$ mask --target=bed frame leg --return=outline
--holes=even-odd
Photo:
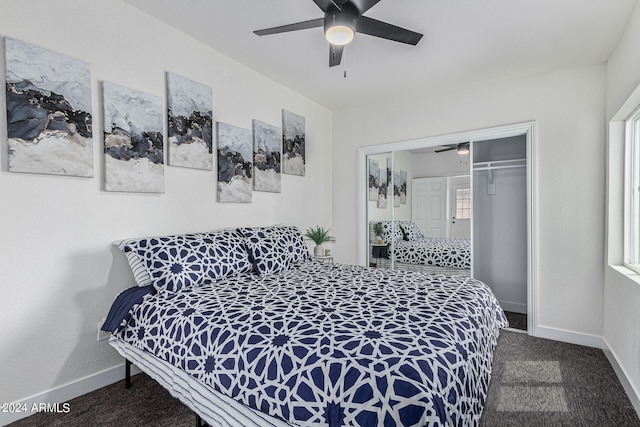
[[[209,426],[208,423],[204,422],[201,417],[197,414],[196,415],[196,427],[207,427]]]
[[[127,359],[125,359],[125,389],[127,389],[131,387],[131,366],[132,362]]]

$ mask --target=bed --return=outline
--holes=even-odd
[[[425,237],[414,222],[408,221],[381,221],[383,228],[382,238],[388,243],[388,258],[393,261],[395,268],[447,274],[469,276],[471,265],[471,250],[470,239],[456,238],[435,238]]]
[[[277,226],[167,237],[165,241],[142,239],[117,242],[129,260],[138,286],[125,290],[116,298],[103,328],[112,332],[110,344],[212,425],[417,426],[478,426],[490,378],[492,358],[500,328],[507,326],[506,318],[488,287],[475,279],[317,262],[310,258],[300,232],[294,227]],[[202,254],[220,254],[227,258],[221,263],[216,259],[203,260]]]

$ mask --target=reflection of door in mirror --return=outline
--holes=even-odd
[[[443,238],[470,238],[471,201],[470,190],[470,180],[469,176],[418,178],[413,180],[412,191],[412,220],[426,237]]]
[[[447,196],[446,189],[446,178],[442,177],[437,177],[433,178],[418,178],[413,180],[412,191],[412,220],[426,237],[446,237],[447,227],[447,223],[446,200]]]
[[[450,204],[449,211],[451,220],[449,232],[447,236],[453,238],[470,238],[471,206],[470,181],[469,176],[461,176],[448,178],[448,187]]]

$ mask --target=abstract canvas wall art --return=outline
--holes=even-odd
[[[86,62],[15,39],[6,36],[5,41],[7,120],[8,128],[8,169],[12,172],[20,172],[92,177],[94,173],[93,158],[90,66]]]
[[[406,171],[401,170],[400,173],[400,180],[399,184],[400,200],[401,204],[406,204],[407,200],[407,180],[408,176]]]
[[[392,161],[391,157],[386,159],[387,166],[386,170],[387,196],[391,197],[393,193],[392,190],[393,190],[392,185],[392,171],[393,173],[392,165]]]
[[[380,182],[378,195],[377,206],[379,208],[387,208],[387,203],[388,189],[387,191],[388,183],[387,179],[388,175],[386,169],[380,168]]]
[[[283,130],[282,139],[283,173],[288,174],[303,176],[305,175],[306,162],[305,147],[306,130],[305,127],[305,118],[296,114],[282,109],[282,122]]]
[[[218,171],[217,198],[218,202],[247,203],[252,202],[252,131],[225,123],[217,122],[217,157]]]
[[[394,207],[400,207],[401,205],[401,198],[400,171],[393,171],[393,199]]]
[[[368,181],[369,193],[369,201],[376,201],[378,200],[380,181],[380,170],[378,161],[374,159],[369,159],[369,177]]]
[[[275,126],[254,119],[252,123],[253,131],[253,171],[254,175],[253,184],[253,190],[258,191],[281,193],[281,129]]]
[[[103,82],[104,122],[105,190],[110,191],[164,193],[164,160],[162,99],[156,96],[108,82]]]
[[[166,75],[167,83],[167,104],[168,110],[167,114],[168,128],[168,165],[208,170],[212,170],[213,166],[212,134],[213,114],[213,93],[212,88],[168,71]]]

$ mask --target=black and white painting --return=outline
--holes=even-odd
[[[91,79],[89,63],[12,38],[5,37],[7,123],[8,133],[8,169],[12,172],[20,172],[92,177],[94,173],[93,156],[91,101]]]
[[[217,198],[218,202],[247,203],[252,202],[252,131],[225,123],[217,122],[217,151],[218,171]]]
[[[110,191],[164,193],[164,163],[162,98],[156,96],[108,82],[103,82],[104,124],[105,180],[105,190]]]
[[[388,193],[387,189],[388,183],[387,176],[388,178],[387,169],[380,168],[380,180],[378,196],[377,203],[377,208],[387,208],[387,199]]]
[[[282,139],[283,173],[288,174],[303,176],[305,175],[305,164],[306,160],[305,153],[305,118],[296,114],[282,109]]]
[[[378,161],[374,159],[369,159],[369,181],[368,185],[369,189],[369,201],[377,201],[378,199],[380,183],[380,170]]]
[[[254,119],[252,123],[253,131],[253,171],[254,175],[253,184],[253,189],[257,191],[281,193],[281,129],[275,126]]]
[[[392,185],[392,171],[393,173],[392,164],[392,159],[387,157],[386,161],[387,165],[386,172],[387,194],[390,198],[391,197],[393,193],[392,192],[393,189],[391,185]]]
[[[400,171],[393,171],[393,197],[394,207],[400,207],[401,205],[401,196]]]
[[[406,204],[407,202],[407,171],[400,170],[400,185],[399,183],[400,200],[401,204]]]
[[[213,130],[212,126],[213,120],[213,92],[212,88],[181,76],[167,71],[168,143],[168,165],[207,170],[212,170],[213,166],[212,136]]]

